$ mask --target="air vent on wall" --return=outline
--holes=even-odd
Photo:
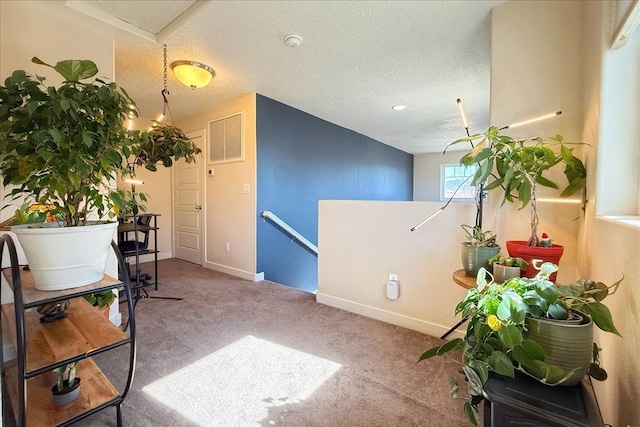
[[[242,112],[233,115],[218,119],[209,123],[209,164],[227,163],[244,161],[243,115]]]

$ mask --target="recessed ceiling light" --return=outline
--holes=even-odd
[[[396,105],[391,108],[396,111],[401,111],[407,108],[405,105]]]

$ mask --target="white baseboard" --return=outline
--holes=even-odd
[[[255,281],[259,281],[264,280],[264,273],[254,273],[223,265],[206,261],[204,267],[207,268],[241,278],[246,280]]]
[[[148,262],[153,262],[154,260],[154,254],[143,254],[145,255],[140,255],[139,258],[141,263]],[[163,251],[165,252],[160,252],[156,255],[158,255],[158,260],[172,258],[172,253],[169,251]]]
[[[417,331],[432,336],[439,337],[448,331],[451,326],[446,326],[388,311],[332,296],[320,293],[316,293],[316,302],[341,309],[385,322]],[[465,333],[457,329],[448,336],[451,338],[463,338]]]

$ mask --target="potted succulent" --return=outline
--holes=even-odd
[[[500,253],[488,259],[489,264],[492,265],[493,271],[493,275],[495,282],[502,283],[510,279],[520,277],[522,271],[526,269],[529,263],[522,258],[516,257],[505,256]]]
[[[465,233],[466,237],[466,241],[462,243],[461,258],[463,267],[467,276],[475,277],[481,268],[489,269],[490,267],[488,260],[495,255],[500,252],[500,247],[496,242],[497,236],[490,231],[482,231],[479,227],[463,224],[461,226]]]
[[[174,157],[184,157],[189,163],[201,150],[189,139],[172,140],[172,149],[153,150],[156,140],[149,132],[127,130],[123,124],[132,115],[137,115],[135,104],[125,91],[114,83],[96,77],[98,70],[94,62],[87,60],[64,60],[52,66],[34,57],[31,62],[52,68],[62,76],[64,82],[57,87],[45,87],[45,78],[31,75],[22,70],[15,70],[0,88],[0,170],[5,185],[14,186],[7,196],[14,199],[24,197],[27,202],[53,206],[49,213],[64,216],[64,222],[56,223],[54,228],[23,226],[13,228],[29,262],[37,290],[53,290],[80,286],[100,280],[103,276],[107,255],[117,222],[88,220],[96,212],[99,219],[112,218],[126,206],[124,191],[111,188],[108,182],[119,176],[133,173],[129,158],[133,157],[153,171],[156,164],[171,165]],[[43,243],[42,238],[53,239]],[[71,239],[79,236],[77,243]]]
[[[456,338],[440,346],[429,349],[420,356],[419,361],[457,349],[462,350],[463,371],[468,383],[469,399],[463,407],[471,422],[477,425],[478,405],[483,399],[482,390],[490,372],[514,378],[516,371],[550,385],[575,385],[586,373],[598,380],[606,380],[606,373],[599,365],[599,347],[593,342],[592,333],[593,322],[604,331],[619,334],[613,323],[610,311],[602,302],[605,297],[615,293],[622,279],[610,286],[590,280],[582,279],[573,284],[558,287],[548,279],[557,269],[557,265],[544,263],[535,278],[515,278],[502,283],[496,283],[485,269],[480,270],[477,277],[477,288],[470,289],[465,297],[456,307],[456,312],[469,319],[465,338]]]
[[[57,410],[63,410],[73,406],[76,402],[80,392],[80,385],[81,379],[76,376],[77,362],[74,362],[54,369],[57,379],[56,384],[51,387],[54,405]]]
[[[507,241],[507,250],[511,256],[525,258],[530,264],[532,259],[540,259],[558,264],[563,251],[562,245],[553,244],[543,247],[538,233],[537,188],[541,186],[559,189],[559,185],[549,178],[549,170],[558,165],[564,166],[564,174],[567,180],[567,186],[560,192],[560,197],[569,197],[586,186],[586,170],[582,161],[573,154],[573,148],[568,146],[577,143],[565,143],[561,134],[547,140],[538,137],[523,139],[515,139],[509,136],[500,134],[497,127],[492,126],[483,134],[474,135],[455,141],[451,145],[466,142],[475,142],[474,147],[461,158],[461,164],[467,165],[478,164],[478,169],[472,180],[471,185],[479,185],[493,178],[483,186],[485,191],[502,189],[502,203],[519,201],[521,209],[529,205],[531,210],[531,234],[527,241]],[[538,272],[530,267],[525,272],[525,276],[531,277]],[[495,167],[497,176],[492,173]]]

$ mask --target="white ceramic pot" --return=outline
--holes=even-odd
[[[52,227],[39,224],[27,224],[12,227],[24,252],[34,279],[36,290],[51,291],[78,287],[99,281],[103,278],[108,254],[118,222],[94,222],[90,225],[78,227]]]
[[[520,268],[516,266],[514,267],[505,266],[494,262],[493,267],[493,271],[494,279],[496,283],[503,283],[511,279],[520,277],[521,272]]]
[[[80,387],[81,379],[76,377],[73,384],[70,387],[67,380],[64,380],[64,388],[61,392],[56,390],[57,385],[53,385],[51,388],[54,406],[56,410],[64,410],[74,406],[80,394]]]

